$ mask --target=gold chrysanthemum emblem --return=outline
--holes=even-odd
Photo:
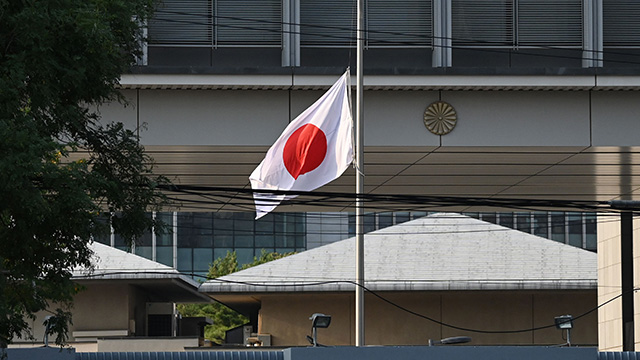
[[[457,115],[455,109],[448,103],[441,101],[436,101],[428,106],[424,113],[424,123],[427,129],[434,134],[439,135],[445,135],[452,131],[456,125],[457,121]]]

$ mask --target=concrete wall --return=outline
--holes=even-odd
[[[435,320],[465,328],[491,331],[525,329],[552,325],[548,329],[511,334],[484,334],[449,328],[408,313],[370,294],[366,295],[365,314],[365,344],[370,345],[424,345],[431,339],[465,335],[473,338],[472,345],[551,345],[564,343],[563,334],[553,326],[555,316],[567,314],[578,316],[596,307],[596,291],[566,291],[562,292],[542,291],[536,292],[470,291],[462,292],[381,293],[383,297],[394,303]],[[294,294],[290,295],[263,295],[259,321],[259,333],[271,334],[273,346],[308,345],[304,335],[311,334],[309,316],[316,312],[332,315],[332,322],[329,329],[318,329],[318,342],[329,345],[354,345],[354,302],[352,294]],[[571,336],[573,344],[592,345],[597,344],[597,317],[595,312],[576,321]]]
[[[127,330],[129,327],[130,311],[129,300],[131,295],[129,285],[125,284],[101,284],[99,285],[88,285],[86,290],[79,293],[74,299],[73,318],[74,325],[69,329],[73,331],[106,330]]]
[[[640,145],[640,137],[635,136],[640,107],[637,91],[619,92],[585,91],[438,91],[417,90],[413,91],[366,91],[364,96],[365,108],[365,137],[367,146],[606,146],[627,146]],[[125,90],[124,94],[131,105],[125,108],[116,103],[99,107],[105,121],[121,121],[131,128],[146,127],[141,133],[144,145],[195,145],[268,146],[277,138],[287,123],[322,95],[323,91],[301,90]],[[449,102],[458,113],[458,125],[454,131],[442,137],[430,133],[423,125],[423,113],[427,106],[438,99]]]
[[[73,317],[72,319],[73,323],[69,328],[69,341],[72,342],[76,340],[73,336],[73,331],[96,331],[129,330],[130,308],[129,300],[131,296],[129,285],[125,284],[105,284],[97,285],[93,285],[88,285],[85,290],[78,293],[75,298],[72,310]],[[35,339],[31,341],[27,341],[24,339],[16,339],[15,343],[39,345],[43,344],[44,334],[44,326],[42,325],[45,317],[52,314],[47,312],[39,312],[36,316],[36,320],[31,321],[31,328]],[[55,339],[50,337],[49,339],[50,345],[54,343]]]
[[[511,359],[528,360],[595,360],[599,357],[595,348],[559,348],[537,347],[481,347],[467,346],[463,347],[453,346],[443,346],[425,347],[419,346],[417,347],[335,347],[323,348],[319,347],[303,348],[292,348],[284,350],[284,360],[324,360],[329,359],[370,360],[385,360],[392,359],[415,360],[431,359],[462,360],[472,359],[477,360]]]
[[[150,351],[159,352],[170,352],[185,351],[185,348],[198,347],[198,337],[188,338],[176,337],[178,338],[168,338],[156,339],[140,338],[118,339],[99,339],[97,345],[97,352],[146,352]]]
[[[598,329],[599,337],[598,342],[600,351],[623,351],[623,329],[621,291],[622,283],[620,220],[618,215],[599,215],[598,223],[598,305],[614,299],[605,306],[601,307],[598,312]],[[640,288],[640,239],[640,219],[634,219],[633,226],[634,272],[634,288]],[[635,351],[640,350],[640,294],[636,292],[634,298]]]

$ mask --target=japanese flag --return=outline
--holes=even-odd
[[[348,70],[323,96],[291,122],[268,151],[264,159],[249,177],[253,190],[278,190],[311,191],[320,187],[339,177],[353,161],[353,129],[348,87],[350,72]],[[256,219],[260,218],[276,208],[280,202],[293,196],[253,192],[256,210]]]

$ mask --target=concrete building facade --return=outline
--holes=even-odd
[[[563,345],[564,332],[555,328],[554,321],[555,316],[571,314],[575,319],[570,338],[573,345],[597,346],[596,254],[574,247],[456,214],[435,214],[417,220],[372,232],[365,236],[365,339],[367,345],[425,345],[430,340],[458,336],[471,336],[475,345]],[[333,316],[330,327],[318,330],[318,341],[327,345],[353,345],[355,341],[354,316],[354,237],[248,269],[204,283],[200,291],[223,303],[245,313],[259,333],[269,337],[273,346],[303,346],[312,326],[308,318],[315,312]]]
[[[639,2],[620,0],[565,0],[561,1],[519,0],[417,0],[400,2],[367,0],[364,71],[365,193],[370,195],[397,194],[426,200],[420,204],[412,203],[410,211],[432,211],[435,206],[428,196],[493,199],[498,198],[601,202],[640,199],[640,143],[637,124],[640,111],[640,41]],[[177,200],[176,211],[240,212],[253,210],[247,177],[288,122],[315,100],[349,66],[354,67],[354,1],[271,0],[258,1],[206,0],[183,1],[163,0],[148,27],[146,53],[139,64],[121,78],[122,91],[130,106],[109,103],[99,107],[104,121],[118,120],[139,131],[141,141],[156,161],[156,171],[166,175],[178,185],[199,187],[198,193],[171,193]],[[425,125],[425,111],[436,102],[443,102],[456,111],[456,127],[447,134],[432,133]],[[351,203],[335,200],[291,202],[278,208],[282,212],[349,211]],[[353,194],[355,170],[349,170],[341,178],[324,187],[322,191]],[[437,210],[462,212],[507,211],[463,204],[439,204]],[[407,203],[376,204],[382,211],[406,211]],[[606,344],[620,344],[618,324],[604,335],[616,338]],[[614,324],[613,317],[602,309],[600,322]],[[606,258],[613,249],[602,245],[597,251]],[[562,210],[542,207],[536,210],[580,211],[574,206]],[[620,285],[606,283],[600,289]]]

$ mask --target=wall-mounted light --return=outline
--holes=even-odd
[[[319,313],[315,313],[309,318],[312,322],[312,336],[309,340],[314,347],[318,346],[317,337],[317,328],[328,328],[331,322],[331,315],[327,315]]]
[[[455,337],[450,337],[439,340],[435,340],[429,339],[429,346],[440,345],[446,345],[455,344],[466,343],[470,342],[473,338],[466,336],[457,336]]]
[[[556,328],[562,330],[566,330],[567,334],[567,346],[571,346],[570,332],[573,327],[573,317],[570,315],[561,315],[563,316],[558,316],[554,318]]]

